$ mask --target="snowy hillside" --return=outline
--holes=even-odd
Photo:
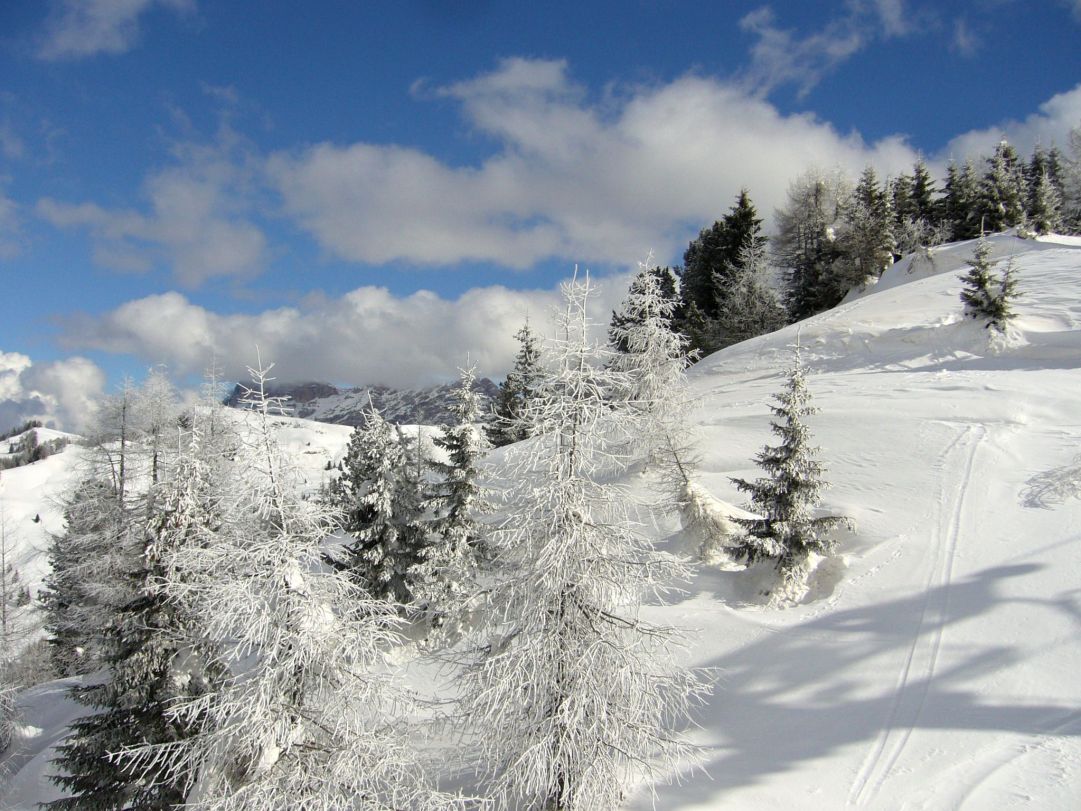
[[[1005,236],[993,238],[995,257],[1014,254],[1022,290],[1016,334],[990,352],[985,329],[961,319],[957,272],[974,247],[964,243],[933,252],[934,270],[899,263],[870,291],[818,317],[716,354],[692,370],[703,460],[701,482],[722,500],[741,502],[728,477],[757,475],[749,460],[769,437],[766,408],[798,332],[819,414],[811,422],[832,483],[824,504],[855,519],[859,529],[841,540],[841,566],[828,567],[806,604],[785,610],[761,608],[743,572],[702,569],[683,603],[660,611],[668,620],[702,629],[693,660],[721,670],[716,692],[701,720],[707,774],[661,790],[658,808],[832,808],[931,809],[1076,808],[1081,789],[1081,598],[1077,573],[1081,564],[1081,364],[1081,249],[1054,241],[1035,243]]]
[[[805,603],[789,608],[766,608],[750,574],[727,566],[704,566],[673,605],[649,607],[654,619],[696,630],[690,659],[718,670],[717,684],[691,736],[704,747],[703,769],[659,790],[657,809],[943,809],[1076,809],[1081,781],[1081,491],[1081,246],[1062,240],[1030,241],[993,237],[994,257],[1013,255],[1022,290],[1015,332],[989,346],[987,330],[961,319],[958,273],[973,245],[957,244],[893,267],[876,286],[827,313],[715,354],[690,370],[699,468],[695,482],[721,501],[743,504],[729,477],[755,477],[752,457],[771,437],[768,406],[782,381],[798,333],[818,414],[810,422],[831,482],[823,504],[854,519],[856,531],[842,534],[838,558],[820,565]],[[0,808],[27,808],[57,793],[46,781],[50,746],[75,710],[52,683],[25,693],[23,738],[0,790]],[[64,454],[0,475],[0,504],[23,540],[22,555],[38,578],[45,529],[59,529],[59,514],[47,499],[70,485],[78,452]],[[279,433],[315,487],[346,444],[350,429],[283,417]],[[673,549],[687,548],[674,514],[658,532]],[[635,810],[654,807],[646,791],[628,800]]]

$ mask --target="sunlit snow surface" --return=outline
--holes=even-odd
[[[987,330],[961,319],[958,276],[973,244],[953,245],[895,266],[874,286],[829,312],[706,358],[691,371],[700,467],[698,482],[724,503],[744,503],[728,477],[759,475],[750,459],[770,440],[768,405],[780,386],[798,332],[817,414],[809,421],[829,472],[824,507],[853,517],[857,530],[840,535],[839,556],[820,564],[805,602],[785,608],[767,608],[759,594],[762,575],[722,566],[704,567],[672,605],[649,607],[650,617],[696,630],[690,660],[719,670],[715,692],[690,733],[703,747],[703,771],[688,773],[679,784],[658,787],[658,809],[1075,809],[1081,797],[1081,401],[1081,239],[1024,240],[994,236],[994,258],[1013,256],[1023,295],[1012,334],[989,344]],[[76,709],[61,696],[62,683],[37,687],[23,695],[23,734],[0,793],[0,808],[27,808],[57,795],[44,779],[50,747]],[[19,559],[40,579],[45,530],[59,530],[60,513],[44,500],[67,487],[78,452],[0,474],[0,495],[10,531],[23,533]],[[282,437],[302,462],[311,487],[318,487],[327,461],[340,458],[350,429],[283,418]],[[662,544],[687,549],[675,513],[658,531]],[[653,798],[643,789],[627,800],[632,809],[653,808]]]

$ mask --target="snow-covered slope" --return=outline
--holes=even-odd
[[[815,402],[823,410],[810,421],[832,484],[824,503],[856,519],[858,531],[841,539],[841,560],[826,568],[806,604],[786,609],[762,608],[745,573],[702,569],[682,603],[657,611],[668,620],[702,629],[691,659],[720,670],[716,692],[700,718],[707,773],[660,791],[659,808],[1075,809],[1081,794],[1081,510],[1081,449],[1081,249],[1067,243],[1027,241],[995,236],[995,256],[1013,255],[1023,295],[1017,304],[1016,334],[988,348],[986,329],[961,320],[958,274],[973,245],[950,246],[932,253],[937,274],[899,263],[870,291],[804,323],[720,352],[692,370],[704,484],[721,500],[741,501],[727,477],[757,474],[749,460],[769,436],[767,409],[798,334]]]
[[[672,809],[1074,809],[1081,794],[1081,412],[1081,246],[1063,240],[1029,241],[994,236],[994,257],[1013,255],[1022,291],[1014,334],[989,346],[987,331],[961,319],[958,273],[973,245],[947,246],[914,267],[908,259],[890,270],[876,286],[827,313],[713,355],[692,369],[700,485],[721,501],[743,503],[728,477],[758,475],[750,459],[770,441],[768,405],[780,386],[798,334],[818,415],[809,420],[831,481],[824,506],[853,517],[858,529],[842,535],[838,557],[820,567],[806,602],[790,608],[766,608],[748,572],[704,566],[675,604],[648,608],[658,619],[697,630],[689,660],[718,670],[716,689],[699,717],[704,770],[659,790],[656,808]],[[50,744],[73,709],[57,699],[56,685],[44,685],[24,695],[26,738],[0,796],[2,808],[31,808],[34,800],[55,796],[43,782]],[[70,452],[0,476],[0,502],[19,530],[39,510],[45,524],[59,519],[34,500],[36,491],[62,490],[72,473]],[[348,441],[349,429],[283,418],[280,436],[303,463],[310,486],[316,486]],[[675,514],[659,531],[664,543],[686,549]],[[632,809],[653,808],[647,791],[628,798]]]

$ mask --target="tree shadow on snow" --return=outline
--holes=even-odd
[[[986,614],[1002,604],[1024,602],[1066,613],[1076,622],[1077,608],[1071,600],[1008,597],[1000,593],[1002,580],[1029,576],[1043,567],[1033,563],[990,568],[955,583],[942,585],[897,600],[827,613],[794,627],[774,628],[752,643],[706,664],[720,674],[714,695],[700,718],[701,726],[718,731],[725,739],[705,765],[710,778],[661,789],[662,803],[719,801],[728,789],[763,782],[805,761],[826,757],[845,746],[862,742],[871,746],[885,734],[901,738],[909,728],[1003,731],[1025,734],[1081,735],[1081,710],[1050,704],[992,704],[965,686],[971,679],[992,674],[1021,659],[1022,651],[992,643],[964,655],[951,648],[949,663],[939,661],[939,651],[948,647],[948,627]],[[872,687],[852,676],[862,661],[893,652],[895,656],[885,662],[881,685]]]

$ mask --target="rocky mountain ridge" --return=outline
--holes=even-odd
[[[398,389],[381,385],[340,388],[327,383],[309,381],[298,383],[279,383],[271,386],[268,392],[271,396],[286,398],[288,414],[321,422],[357,427],[364,424],[364,413],[371,403],[389,422],[400,424],[438,425],[453,423],[455,419],[451,411],[457,382],[416,389]],[[475,389],[481,394],[482,410],[485,414],[498,391],[498,385],[487,377],[476,380]],[[226,399],[225,404],[232,407],[240,407],[246,390],[239,383]]]

